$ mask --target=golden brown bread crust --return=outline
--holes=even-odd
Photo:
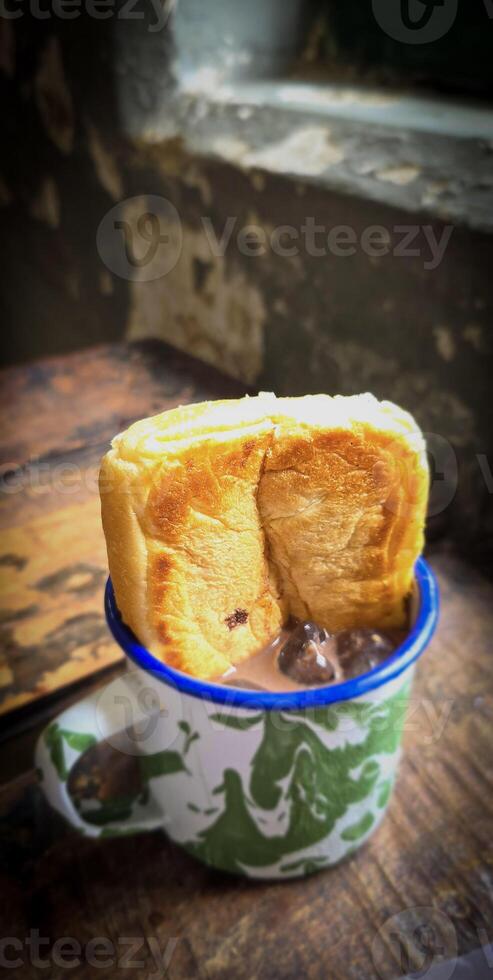
[[[404,601],[411,585],[414,563],[421,550],[428,488],[428,474],[423,438],[412,417],[389,402],[378,403],[371,395],[332,398],[322,395],[291,399],[265,395],[254,398],[186,406],[137,423],[115,439],[101,467],[102,516],[117,603],[124,619],[143,643],[170,665],[202,678],[217,676],[267,644],[289,614],[310,619],[329,629],[366,625],[381,628],[405,624]]]

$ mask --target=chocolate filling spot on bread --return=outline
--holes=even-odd
[[[248,619],[248,612],[243,609],[238,608],[231,614],[225,618],[225,622],[229,629],[229,630],[233,630],[238,625],[246,623]]]

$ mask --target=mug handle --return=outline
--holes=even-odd
[[[36,747],[35,762],[42,789],[50,805],[57,811],[75,828],[87,836],[94,837],[142,833],[163,827],[163,814],[156,812],[156,804],[146,800],[125,802],[113,820],[104,805],[100,809],[86,810],[86,820],[74,803],[68,792],[68,778],[76,763],[87,750],[122,731],[121,703],[128,702],[129,688],[122,678],[111,682],[112,697],[105,700],[103,713],[100,699],[105,689],[99,689],[59,714],[41,734]],[[149,719],[149,714],[134,702],[132,724]],[[121,686],[121,698],[117,697]],[[96,738],[95,731],[101,736]]]

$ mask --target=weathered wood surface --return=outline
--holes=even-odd
[[[299,881],[279,884],[255,884],[208,870],[171,844],[162,833],[97,842],[81,839],[48,809],[31,773],[0,790],[0,851],[1,935],[18,937],[23,945],[18,977],[40,976],[30,965],[25,939],[33,928],[50,941],[41,950],[51,964],[50,977],[63,978],[68,968],[55,967],[54,941],[68,935],[81,944],[81,964],[70,971],[75,978],[100,976],[114,980],[122,976],[121,957],[129,951],[124,939],[135,938],[134,962],[142,964],[124,970],[126,977],[137,980],[159,973],[153,957],[175,939],[167,975],[173,980],[196,978],[227,980],[314,978],[318,980],[389,980],[423,964],[423,945],[428,944],[431,960],[438,945],[453,956],[455,943],[460,954],[493,940],[493,761],[491,746],[493,714],[491,638],[493,631],[492,586],[452,556],[444,553],[431,556],[443,591],[440,628],[418,670],[405,732],[405,748],[396,791],[385,821],[367,845],[339,867]],[[89,941],[104,936],[114,947],[114,963],[98,970],[87,963]],[[383,943],[378,933],[393,915]],[[421,909],[409,918],[406,909]]]
[[[1,372],[0,384],[0,715],[26,705],[120,660],[120,651],[108,635],[102,611],[102,598],[107,562],[101,526],[97,485],[98,464],[113,435],[138,418],[161,411],[181,403],[242,394],[245,389],[217,372],[157,341],[137,344],[106,346]]]

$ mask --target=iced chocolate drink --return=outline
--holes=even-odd
[[[368,628],[348,629],[333,633],[319,627],[313,621],[291,622],[272,642],[237,667],[230,668],[225,674],[215,678],[216,682],[240,688],[277,692],[285,692],[340,683],[371,671],[390,657],[406,636],[406,630],[379,631]]]

